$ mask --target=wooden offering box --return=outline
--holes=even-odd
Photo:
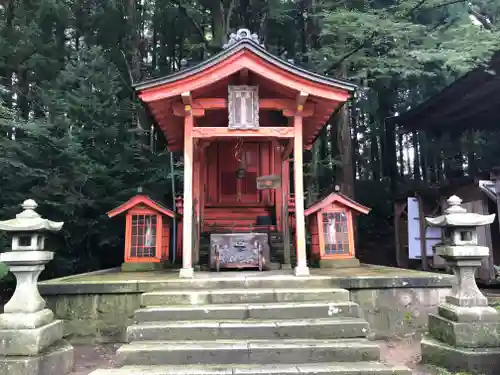
[[[312,243],[312,255],[313,259],[318,260],[321,267],[353,267],[359,265],[359,261],[355,256],[355,249],[353,227],[353,213],[369,214],[370,209],[361,205],[345,196],[339,193],[332,193],[320,201],[305,210],[305,215],[308,220],[308,227],[311,235]]]
[[[125,229],[125,238],[124,261],[122,266],[122,270],[127,271],[152,270],[160,268],[163,263],[168,263],[169,258],[170,238],[170,219],[175,219],[175,213],[157,203],[147,196],[143,195],[136,195],[125,203],[107,213],[107,215],[111,218],[121,214],[126,214]]]

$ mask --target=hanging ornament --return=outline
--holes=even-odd
[[[244,179],[246,171],[246,166],[244,153],[242,156],[243,141],[242,137],[238,139],[235,146],[235,158],[237,162],[238,166],[236,173],[236,178],[239,179]]]

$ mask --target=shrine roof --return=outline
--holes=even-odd
[[[358,203],[346,196],[340,193],[334,192],[312,205],[304,211],[305,216],[309,216],[309,215],[324,209],[333,204],[337,204],[349,208],[358,212],[362,214],[368,214],[371,209]]]
[[[462,132],[466,129],[474,129],[478,130],[497,127],[500,119],[497,108],[497,99],[500,95],[500,52],[498,52],[486,64],[482,64],[470,71],[434,96],[417,106],[398,116],[390,117],[387,121],[399,125],[406,132],[417,130],[446,131]]]
[[[311,116],[303,119],[303,142],[305,147],[310,147],[325,124],[334,113],[351,98],[357,86],[350,82],[321,75],[306,70],[271,54],[259,43],[256,35],[243,28],[236,34],[232,34],[230,40],[219,53],[199,64],[164,77],[149,80],[133,85],[136,92],[156,126],[160,129],[167,140],[169,150],[176,151],[183,149],[183,111],[187,102],[191,102],[192,109],[203,114],[196,118],[196,127],[222,127],[228,121],[228,87],[232,85],[258,86],[260,104],[267,103],[260,111],[260,127],[271,127],[277,124],[282,127],[287,120],[280,111],[286,109],[296,108],[297,98],[303,94],[307,97],[305,105],[309,107]]]
[[[269,52],[254,40],[250,38],[241,38],[233,44],[222,50],[217,54],[194,66],[174,73],[166,76],[147,80],[133,85],[134,89],[138,92],[178,81],[196,74],[216,65],[243,50],[248,50],[264,60],[274,65],[283,70],[310,80],[310,81],[353,92],[357,89],[357,85],[345,80],[338,79],[312,72],[297,66],[276,56]]]
[[[157,212],[163,214],[172,218],[175,218],[176,214],[174,212],[158,203],[146,195],[138,194],[128,200],[119,206],[112,210],[107,213],[108,217],[112,218],[127,211],[140,204],[144,205]]]

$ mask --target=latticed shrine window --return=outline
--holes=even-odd
[[[324,244],[325,248],[324,251],[325,255],[331,255],[350,254],[347,213],[343,212],[328,212],[322,214]]]
[[[229,114],[228,129],[254,129],[259,128],[259,107],[258,86],[229,86],[228,109]]]
[[[157,232],[156,234],[157,215],[132,215],[132,235],[131,242],[130,257],[135,258],[154,258],[156,255]]]

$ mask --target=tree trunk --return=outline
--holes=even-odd
[[[417,181],[421,180],[420,166],[419,149],[419,136],[417,132],[413,132],[412,136],[413,162],[414,179]]]
[[[352,159],[352,141],[349,126],[349,115],[346,104],[339,111],[336,117],[336,131],[337,149],[339,153],[342,166],[339,181],[340,191],[347,196],[354,199],[354,181],[355,183]]]

